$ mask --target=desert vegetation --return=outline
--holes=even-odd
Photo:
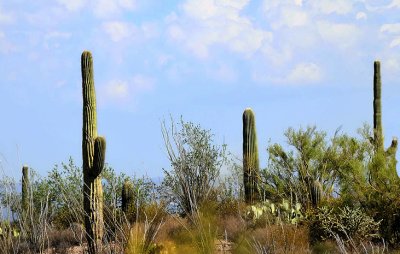
[[[164,181],[157,183],[145,176],[118,174],[106,162],[106,138],[97,135],[96,100],[91,52],[84,51],[81,58],[83,102],[82,166],[77,166],[73,159],[55,166],[46,176],[40,176],[28,166],[22,166],[21,179],[13,179],[4,174],[0,183],[0,253],[125,253],[129,254],[188,253],[394,253],[400,249],[400,182],[396,169],[397,139],[393,139],[391,146],[385,150],[382,124],[380,62],[374,62],[373,128],[365,124],[359,131],[359,136],[353,137],[339,130],[331,137],[313,125],[296,130],[289,127],[284,133],[287,144],[271,144],[266,147],[268,154],[260,155],[256,133],[265,130],[257,130],[255,113],[249,107],[243,111],[243,151],[241,159],[230,154],[228,144],[217,144],[211,131],[182,118],[175,122],[172,118],[161,123],[161,132],[170,165],[164,169]],[[268,155],[268,165],[260,165],[259,157]]]

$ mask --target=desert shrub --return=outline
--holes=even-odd
[[[269,156],[268,167],[262,171],[262,175],[264,184],[264,191],[266,198],[279,203],[282,199],[286,199],[293,203],[301,203],[302,207],[307,209],[311,207],[319,205],[320,201],[332,196],[333,187],[337,181],[337,172],[333,166],[339,156],[334,148],[336,145],[337,139],[336,134],[329,144],[326,138],[326,133],[321,131],[317,131],[316,126],[296,131],[290,127],[285,133],[290,148],[286,151],[280,144],[273,144],[268,147]],[[315,185],[320,186],[317,190]]]
[[[129,238],[126,249],[125,253],[129,254],[138,253],[148,254],[155,253],[161,248],[155,241],[158,233],[164,222],[165,215],[165,207],[157,203],[153,202],[153,203],[147,205],[143,212],[143,218],[145,218],[143,222],[136,221],[130,230],[129,234]]]
[[[358,243],[371,240],[379,237],[379,226],[380,222],[377,222],[367,215],[359,208],[351,208],[347,206],[335,209],[324,206],[325,207],[318,208],[315,214],[313,215],[310,229],[312,241],[319,241],[328,239],[333,240],[338,237],[346,242],[352,241]]]
[[[73,246],[79,245],[82,243],[79,238],[76,238],[74,232],[70,229],[66,229],[62,230],[50,230],[48,234],[49,242],[49,246],[53,248],[55,248],[56,252],[62,252],[66,253],[67,249]]]
[[[200,125],[196,125],[190,122],[184,122],[182,118],[178,126],[171,119],[171,126],[168,130],[165,121],[162,125],[162,132],[165,145],[172,168],[170,171],[164,170],[165,176],[163,183],[163,187],[166,193],[165,195],[172,198],[171,202],[177,204],[179,209],[182,213],[187,215],[196,212],[201,203],[208,199],[215,186],[216,181],[225,159],[225,145],[221,147],[213,144],[213,136],[209,130],[202,129]]]
[[[222,239],[226,239],[230,241],[236,241],[240,236],[246,229],[247,224],[246,224],[245,220],[237,215],[234,216],[232,215],[228,216],[224,216],[218,220],[219,235],[222,236]]]
[[[279,225],[270,225],[263,228],[259,228],[253,231],[247,232],[242,236],[242,239],[237,241],[233,249],[232,253],[244,254],[247,253],[251,254],[256,253],[264,254],[265,253],[274,253],[278,254],[282,253],[310,253],[310,248],[309,244],[308,231],[307,227],[303,226],[290,225],[286,224]]]

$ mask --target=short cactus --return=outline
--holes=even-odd
[[[126,180],[123,185],[122,190],[122,210],[125,214],[128,220],[132,222],[134,220],[133,215],[132,217],[135,208],[134,199],[134,190],[132,182],[128,180]]]
[[[22,212],[23,217],[24,217],[28,214],[29,204],[29,184],[30,186],[29,179],[29,170],[28,166],[24,165],[22,169],[22,190],[21,194],[22,198],[21,204]]]
[[[243,114],[243,176],[244,182],[245,200],[247,204],[252,204],[259,200],[259,161],[257,139],[255,123],[255,119],[254,112],[250,108],[246,108]]]
[[[311,199],[313,207],[318,207],[322,199],[323,195],[323,189],[321,184],[318,180],[314,180],[311,185],[310,187]]]

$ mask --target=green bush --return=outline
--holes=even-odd
[[[311,217],[311,223],[310,228],[311,240],[314,241],[334,240],[338,237],[345,242],[351,241],[355,243],[359,243],[375,239],[379,237],[379,227],[380,221],[378,222],[374,221],[371,217],[367,215],[359,208],[351,208],[347,206],[335,209],[325,206],[317,209],[315,213]]]

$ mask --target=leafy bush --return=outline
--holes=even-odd
[[[213,189],[225,159],[225,146],[220,147],[213,144],[213,136],[209,130],[202,129],[200,125],[196,125],[190,122],[185,122],[181,118],[180,125],[180,131],[171,119],[171,128],[167,129],[165,121],[162,126],[162,132],[165,145],[172,168],[170,171],[164,170],[165,176],[163,186],[167,192],[165,196],[172,196],[172,202],[176,203],[183,214],[187,215],[196,212],[199,206],[208,199]]]
[[[334,240],[338,237],[346,242],[352,241],[358,243],[371,240],[379,237],[379,226],[380,222],[377,222],[367,215],[359,208],[351,208],[347,206],[341,208],[335,209],[325,206],[318,209],[311,219],[312,220],[310,229],[312,241],[326,240],[329,239]]]

